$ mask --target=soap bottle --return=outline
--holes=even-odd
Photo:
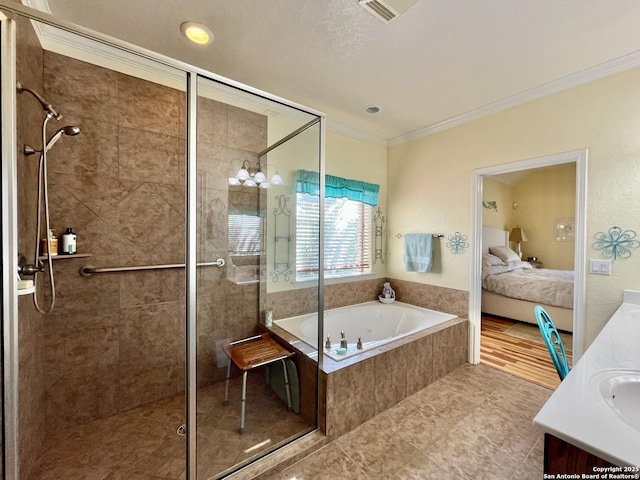
[[[54,256],[58,254],[58,240],[55,236],[54,231],[53,229],[50,229],[49,241],[50,249],[49,255]]]
[[[76,254],[76,235],[73,231],[71,227],[67,227],[66,230],[62,236],[62,254]]]

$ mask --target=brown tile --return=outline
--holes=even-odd
[[[157,193],[147,186],[143,184],[102,216],[103,220],[112,226],[123,239],[137,246],[142,251],[148,252],[155,247],[169,234],[176,230],[184,231],[184,219],[182,214],[178,212]]]
[[[199,144],[206,143],[224,146],[228,146],[228,105],[214,100],[202,97],[198,97],[198,113],[197,132]]]
[[[54,173],[49,175],[52,183],[61,187],[64,191],[66,196],[76,199],[82,205],[95,214],[100,215],[110,209],[129,194],[140,186],[143,182],[130,182],[102,176],[90,175],[75,175],[64,173]],[[72,206],[61,209],[68,215],[76,215]],[[59,208],[57,202],[51,201],[51,207],[53,213],[53,207]],[[72,225],[79,227],[80,226],[77,222]]]
[[[71,115],[116,124],[118,119],[118,74],[113,71],[51,52],[45,50],[44,58],[45,97],[54,105],[58,105],[63,115]]]
[[[185,272],[183,268],[175,268],[177,269],[134,271],[124,273],[120,275],[120,306],[124,308],[129,307],[156,304],[167,302],[183,302],[185,294]]]
[[[183,140],[177,137],[123,127],[119,127],[118,137],[119,161],[119,178],[123,180],[138,181],[145,181],[157,183],[182,185],[184,181],[184,160],[181,147]]]
[[[157,133],[164,135],[179,136],[179,101],[184,97],[184,93],[171,88],[124,74],[118,74],[118,101],[119,125],[123,127]]]
[[[229,147],[236,149],[258,153],[267,147],[267,116],[232,106],[228,106],[228,143]]]
[[[407,397],[407,375],[408,361],[404,346],[387,351],[374,357],[375,385],[375,391],[376,413],[381,413],[402,400]]]
[[[65,115],[62,125],[72,125],[80,127],[80,133],[72,137],[62,136],[47,155],[49,173],[56,173],[70,175],[90,176],[95,175],[102,177],[117,178],[119,173],[118,156],[118,129],[116,124],[97,120],[91,117]],[[61,125],[58,123],[50,124],[49,135],[53,134]],[[66,104],[59,106],[65,108]]]
[[[433,367],[432,363],[433,355],[433,337],[429,335],[406,345],[407,359],[407,394],[411,395],[416,392],[429,385],[433,380]]]
[[[52,434],[61,429],[107,416],[112,415],[117,412],[116,402],[118,395],[118,370],[110,366],[106,368],[91,368],[77,367],[65,370],[62,374],[57,375],[47,387],[46,427],[48,433]]]
[[[74,258],[55,261],[54,265],[56,292],[56,303],[55,310],[57,314],[69,314],[73,312],[108,311],[119,307],[120,299],[120,287],[118,278],[110,275],[96,275],[89,277],[84,277],[79,274],[79,269],[92,261],[84,258]]]
[[[359,465],[350,459],[341,448],[334,444],[329,444],[319,450],[314,454],[287,468],[279,478],[295,478],[300,480],[315,479],[319,480],[340,478],[343,479],[365,479],[369,478],[362,470]]]
[[[84,205],[66,189],[60,185],[53,184],[48,187],[50,215],[50,225],[55,230],[55,234],[59,239],[59,245],[61,248],[61,236],[67,227],[73,227],[76,233],[97,218],[97,214],[92,211]]]
[[[148,367],[179,363],[184,361],[185,336],[185,321],[183,304],[178,302],[121,309],[120,323],[119,328],[121,332],[120,339],[120,359],[124,370],[138,366]]]
[[[96,369],[106,369],[113,368],[117,365],[119,356],[119,334],[118,327],[119,310],[80,312],[70,315],[54,311],[44,319],[45,331],[45,342],[44,357],[47,376],[50,381],[54,380],[68,370],[73,368]],[[80,384],[77,388],[83,388]]]
[[[97,218],[82,228],[74,229],[77,235],[77,253],[89,253],[94,256],[90,259],[85,260],[85,263],[91,264],[95,267],[113,265],[113,258],[117,258],[120,254],[139,254],[146,250],[132,242],[121,234],[117,228],[101,218]]]

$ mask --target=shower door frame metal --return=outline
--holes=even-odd
[[[197,225],[196,206],[197,78],[202,77],[293,109],[318,117],[320,121],[319,150],[319,167],[321,187],[324,183],[325,162],[326,114],[205,70],[55,17],[11,0],[0,0],[1,41],[0,50],[2,65],[1,84],[2,104],[1,109],[2,133],[2,206],[5,213],[2,217],[2,251],[3,261],[2,284],[3,358],[3,376],[4,480],[19,480],[18,429],[17,421],[18,395],[18,360],[17,257],[17,171],[16,48],[15,21],[5,17],[3,11],[10,12],[100,43],[107,46],[182,72],[187,92],[186,191],[186,307],[185,311],[187,323],[186,348],[187,442],[186,457],[187,479],[195,480],[197,463],[196,448],[196,339],[196,259]],[[324,300],[324,277],[318,276],[318,302],[319,338],[322,339],[322,324]],[[320,267],[323,265],[323,246],[324,218],[320,215],[319,224]],[[322,355],[320,351],[318,369],[322,363]],[[323,207],[324,197],[321,193],[320,202]]]
[[[3,478],[10,480],[18,480],[19,447],[18,439],[18,318],[17,274],[18,268],[17,254],[18,248],[17,207],[17,153],[16,62],[16,22],[0,13],[0,60],[2,64],[0,81],[2,142],[2,198],[1,202],[2,212],[2,317],[3,351],[2,363],[3,381],[2,389],[3,399],[2,423],[4,431],[3,446]]]

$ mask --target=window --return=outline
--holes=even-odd
[[[262,220],[259,216],[243,214],[229,214],[228,219],[228,235],[229,253],[232,255],[242,256],[247,255],[259,255],[261,251],[261,241],[263,233],[263,224]]]
[[[334,277],[343,277],[370,272],[371,262],[370,228],[371,224],[371,207],[378,204],[379,185],[357,180],[325,175],[325,210],[324,214],[325,226],[324,236],[325,254],[324,276],[329,278]],[[296,280],[314,279],[318,278],[319,249],[318,243],[319,231],[319,203],[320,177],[318,172],[300,170],[296,172],[297,211],[296,222]]]
[[[370,226],[371,222],[371,207],[359,201],[350,200],[346,198],[336,198],[326,197],[325,202],[325,278],[352,276],[370,272],[371,262]],[[319,224],[319,196],[305,193],[297,193],[296,212],[296,280],[315,280],[318,275],[319,252],[318,248]]]

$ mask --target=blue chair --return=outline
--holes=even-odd
[[[570,370],[565,350],[559,334],[553,322],[547,312],[540,306],[536,306],[534,309],[538,325],[550,355],[561,381],[567,376]]]

